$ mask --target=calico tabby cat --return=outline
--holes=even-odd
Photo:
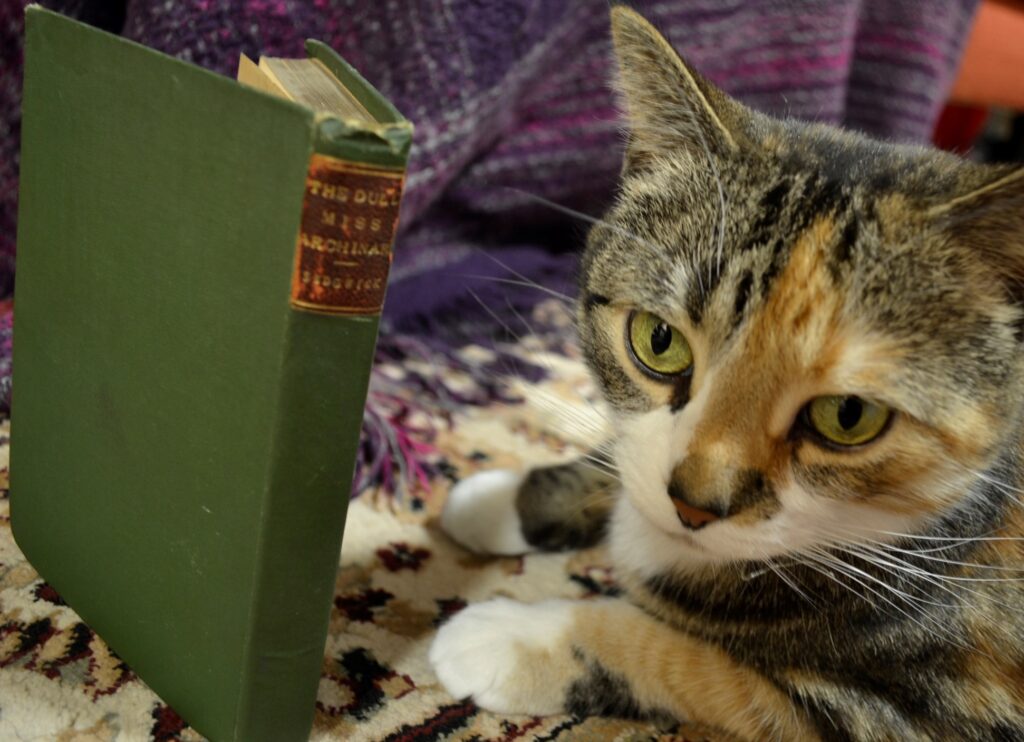
[[[614,8],[612,26],[630,134],[617,203],[591,231],[582,264],[577,322],[585,358],[607,401],[615,438],[607,461],[573,463],[522,474],[487,471],[454,488],[441,521],[453,538],[478,551],[505,554],[588,545],[605,535],[627,599],[553,600],[530,605],[499,599],[466,608],[441,628],[429,656],[448,691],[501,713],[659,715],[699,721],[749,740],[1024,740],[1024,353],[1024,169],[975,165],[926,149],[884,144],[820,125],[770,119],[733,101],[686,65],[650,24],[629,9]]]

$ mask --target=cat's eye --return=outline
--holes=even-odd
[[[648,312],[634,311],[628,319],[628,340],[634,358],[642,370],[659,377],[675,376],[689,371],[693,364],[692,350],[681,332],[656,315]]]
[[[877,404],[856,396],[823,396],[812,400],[807,408],[807,421],[812,428],[828,442],[841,446],[855,446],[869,442],[879,436],[885,429],[892,415],[891,410],[883,405]]]

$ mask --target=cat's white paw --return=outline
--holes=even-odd
[[[570,665],[569,650],[573,605],[571,601],[551,600],[533,604],[526,604],[502,598],[466,607],[441,627],[430,649],[429,658],[438,678],[449,693],[456,699],[471,697],[479,707],[495,712],[509,714],[550,715],[564,712],[565,681],[562,677]]]
[[[525,473],[509,470],[491,470],[475,474],[459,482],[450,491],[441,516],[441,526],[446,533],[459,543],[477,553],[501,555],[520,555],[534,550],[523,537],[520,518],[516,509],[516,499],[519,487],[525,478]]]

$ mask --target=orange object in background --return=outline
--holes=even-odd
[[[957,77],[950,92],[949,101],[938,119],[932,140],[938,148],[963,154],[969,152],[985,125],[990,109],[997,106],[1024,112],[1024,3],[1020,0],[985,0],[978,9],[974,24],[967,40]]]
[[[1024,2],[1005,0],[985,0],[978,10],[974,25],[967,42],[956,81],[950,95],[951,103],[987,108],[997,106],[1024,111]]]

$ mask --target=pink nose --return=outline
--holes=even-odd
[[[675,497],[671,497],[672,502],[677,512],[679,519],[684,526],[694,530],[698,530],[709,523],[720,519],[720,516],[714,513],[696,508]]]

